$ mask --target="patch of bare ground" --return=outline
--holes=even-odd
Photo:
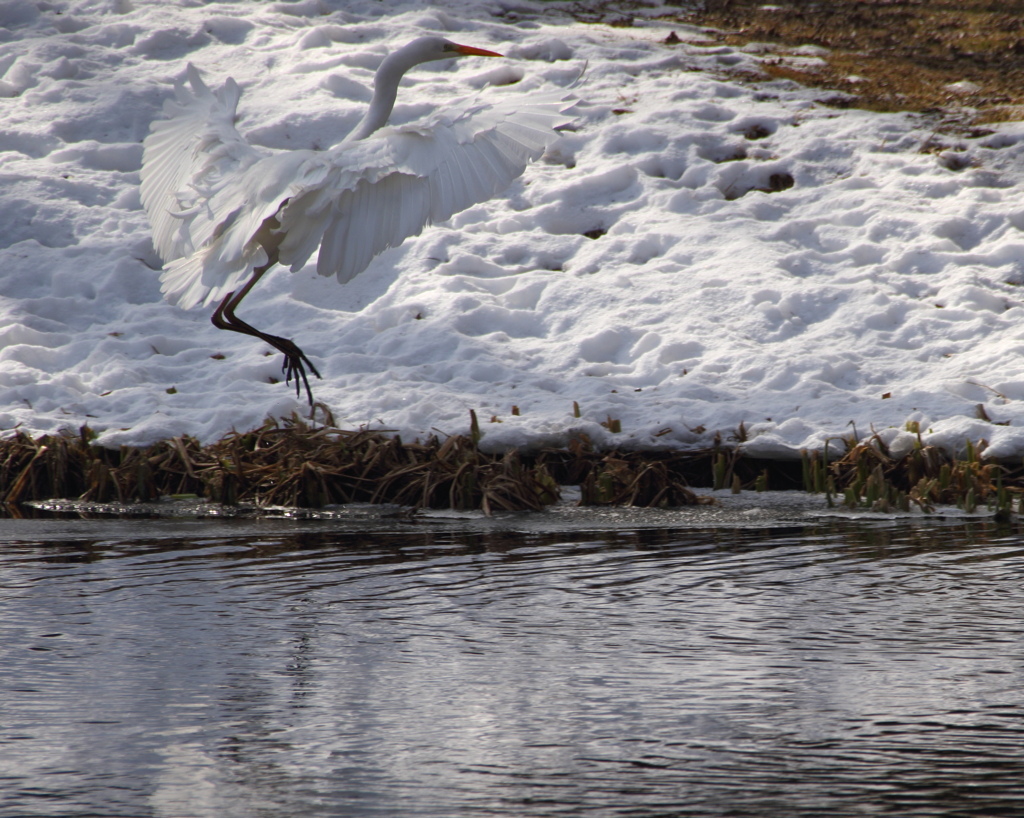
[[[626,27],[651,18],[700,28],[709,42],[740,47],[757,42],[779,47],[762,65],[768,75],[839,93],[822,97],[822,102],[842,107],[853,106],[885,112],[903,111],[950,114],[949,127],[965,130],[993,122],[1024,119],[1024,0],[782,0],[772,3],[755,0],[710,0],[674,3],[680,10],[667,13],[646,0],[597,0],[587,3],[553,4],[580,22]],[[825,65],[796,67],[787,57],[795,49],[809,45],[828,50],[818,55]],[[670,38],[668,44],[682,41]]]
[[[769,75],[852,95],[853,99],[838,95],[832,102],[881,111],[909,111],[929,113],[964,111],[963,121],[970,127],[989,122],[1020,119],[1024,114],[1024,3],[1019,0],[882,0],[789,0],[771,4],[749,0],[707,0],[699,10],[682,10],[670,19],[704,28],[707,35],[720,43],[741,47],[754,41],[779,45],[780,58],[765,60],[764,69]],[[806,45],[821,46],[824,65],[798,71],[781,57],[787,50]]]

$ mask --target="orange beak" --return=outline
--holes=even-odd
[[[504,55],[495,52],[469,46],[460,45],[456,45],[455,49],[459,54],[469,56],[503,57]]]

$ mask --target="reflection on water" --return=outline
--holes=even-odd
[[[147,537],[140,522],[128,537],[21,539],[0,549],[0,814],[165,816],[400,815],[997,815],[1024,814],[1024,539],[1016,528],[986,524],[795,525],[787,528],[536,533],[424,529],[363,533],[272,526],[237,537],[230,526],[183,527],[187,538]]]

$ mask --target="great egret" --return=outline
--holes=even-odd
[[[495,102],[464,100],[412,124],[386,128],[402,75],[417,64],[461,56],[501,57],[496,52],[460,45],[436,36],[420,37],[387,56],[376,71],[373,97],[366,115],[346,139],[327,151],[301,150],[275,152],[250,145],[233,126],[241,90],[230,77],[219,91],[211,93],[192,64],[186,69],[191,92],[180,82],[176,100],[165,104],[166,119],[154,122],[144,144],[140,197],[151,222],[155,248],[165,263],[161,281],[166,300],[185,309],[220,301],[211,319],[216,327],[258,337],[285,355],[286,384],[294,377],[297,397],[302,379],[310,403],[314,402],[305,369],[320,377],[316,368],[294,341],[259,331],[234,314],[241,301],[276,262],[299,270],[319,246],[317,271],[345,283],[364,270],[376,255],[466,208],[499,194],[559,136],[554,128],[575,99],[563,91]]]

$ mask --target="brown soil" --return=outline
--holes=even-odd
[[[975,123],[1023,118],[1024,107],[1024,3],[1019,0],[898,0],[790,0],[770,5],[758,0],[707,0],[704,11],[681,11],[671,19],[708,28],[707,35],[724,44],[740,46],[750,42],[765,42],[787,47],[814,45],[829,49],[826,68],[800,72],[780,62],[764,66],[769,74],[856,96],[853,105],[883,111],[952,112],[969,108],[966,119]],[[959,93],[946,86],[965,81],[977,86],[977,90]]]

